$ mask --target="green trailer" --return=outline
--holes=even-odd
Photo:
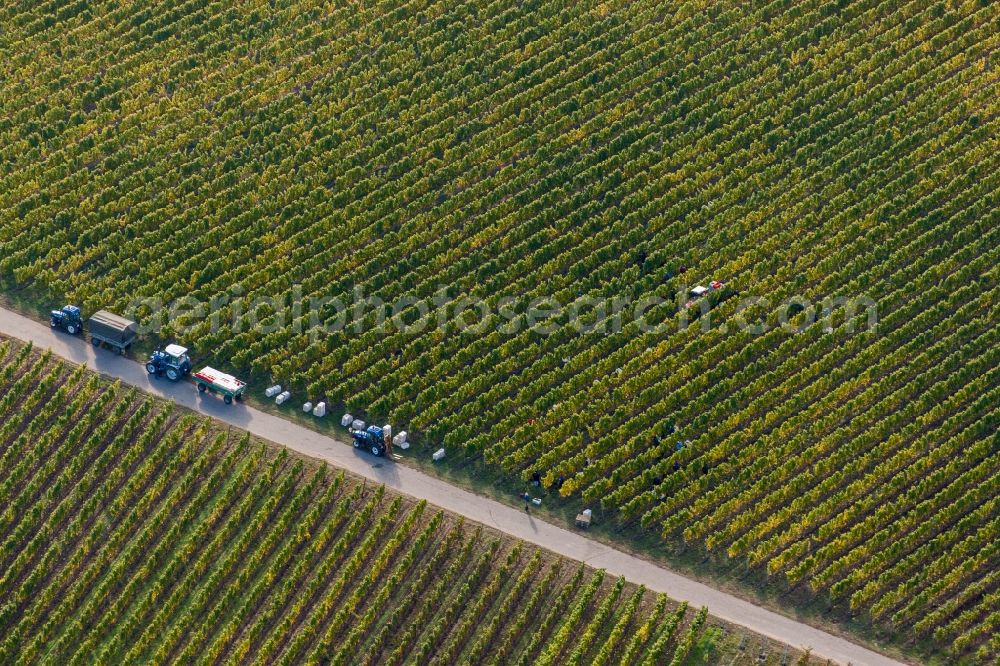
[[[230,375],[207,366],[193,375],[194,379],[197,384],[200,393],[211,391],[222,395],[226,404],[230,404],[235,400],[241,400],[246,390],[246,383]]]

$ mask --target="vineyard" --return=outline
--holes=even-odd
[[[985,0],[790,0],[661,3],[648,0],[389,0],[367,2],[168,0],[158,5],[53,0],[0,7],[0,278],[45,300],[125,311],[135,299],[191,299],[217,305],[214,322],[236,321],[239,303],[292,294],[350,302],[357,291],[382,299],[475,296],[492,312],[482,327],[430,326],[422,334],[373,330],[374,308],[354,327],[315,332],[338,314],[263,306],[263,328],[216,327],[211,317],[167,324],[160,337],[178,337],[217,364],[416,432],[426,448],[463,448],[498,469],[614,510],[623,522],[739,559],[793,586],[829,596],[843,612],[866,617],[912,641],[984,662],[1000,658],[1000,413],[1000,285],[999,5]],[[504,331],[503,299],[663,298],[646,316],[665,325],[684,313],[674,294],[716,278],[739,293],[712,309],[713,328],[662,326],[651,334],[633,320],[591,335],[563,325],[547,336],[525,326]],[[868,312],[839,312],[810,326],[811,307],[797,314],[798,334],[774,325],[778,313],[761,307],[771,328],[755,336],[738,327],[742,297],[789,300],[868,297],[877,305],[877,331],[865,329]],[[439,320],[415,305],[399,313],[408,322]]]
[[[167,404],[105,382],[80,367],[69,367],[5,340],[0,343],[0,491],[5,509],[0,517],[0,663],[86,664],[90,663],[559,664],[684,664],[743,658],[732,634],[706,614],[518,543],[408,501],[260,444],[237,438],[192,415],[175,413]],[[773,665],[790,657],[807,664],[808,655],[763,651]],[[748,665],[758,652],[744,649]]]

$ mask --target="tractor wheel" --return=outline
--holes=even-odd
[[[123,347],[119,347],[118,350],[119,355],[124,356],[126,355],[126,349]]]
[[[50,320],[50,327],[54,329],[58,327],[58,325],[57,321],[53,319],[54,320]]]
[[[224,399],[225,404],[232,404],[234,398],[230,395],[226,395],[225,394]]]
[[[146,365],[146,369],[149,375],[154,375],[158,372],[156,367],[153,363],[149,363]]]
[[[66,328],[67,333],[71,335],[75,335],[77,333],[77,329],[75,325],[73,324],[69,324]]]
[[[177,381],[180,376],[175,368],[168,368],[166,372],[167,378],[172,381]]]
[[[353,439],[353,444],[354,448],[358,448],[359,449],[361,445],[360,444],[359,440],[355,439]]]
[[[99,347],[101,343],[100,339],[92,338],[91,342],[95,347]]]
[[[235,396],[235,400],[239,402],[242,401],[242,394],[238,394]]]
[[[198,391],[201,393],[205,393],[207,390],[207,385],[203,383],[199,383],[198,386]]]
[[[381,456],[382,454],[381,450],[378,446],[374,445],[371,448],[373,455],[377,456]]]

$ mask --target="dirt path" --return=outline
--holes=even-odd
[[[813,650],[814,655],[840,663],[869,666],[901,665],[895,660],[808,625],[773,612],[582,535],[545,522],[523,511],[472,493],[410,467],[380,460],[331,438],[280,418],[237,403],[228,407],[217,395],[200,396],[190,382],[171,383],[166,379],[150,379],[143,366],[104,350],[96,350],[83,340],[50,330],[47,326],[0,307],[0,333],[34,343],[38,349],[51,349],[55,354],[136,387],[270,440],[428,502],[526,541],[616,575],[623,575],[630,581],[697,606],[705,606],[715,616],[790,645]]]

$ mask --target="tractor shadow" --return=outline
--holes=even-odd
[[[92,356],[90,350],[92,345],[81,340],[76,340],[70,341],[63,345],[66,357],[74,363],[84,364],[91,360]]]
[[[371,468],[372,473],[379,482],[391,487],[398,488],[400,480],[397,463],[390,458],[384,457],[376,457],[369,452],[351,447],[354,457],[361,463]]]

